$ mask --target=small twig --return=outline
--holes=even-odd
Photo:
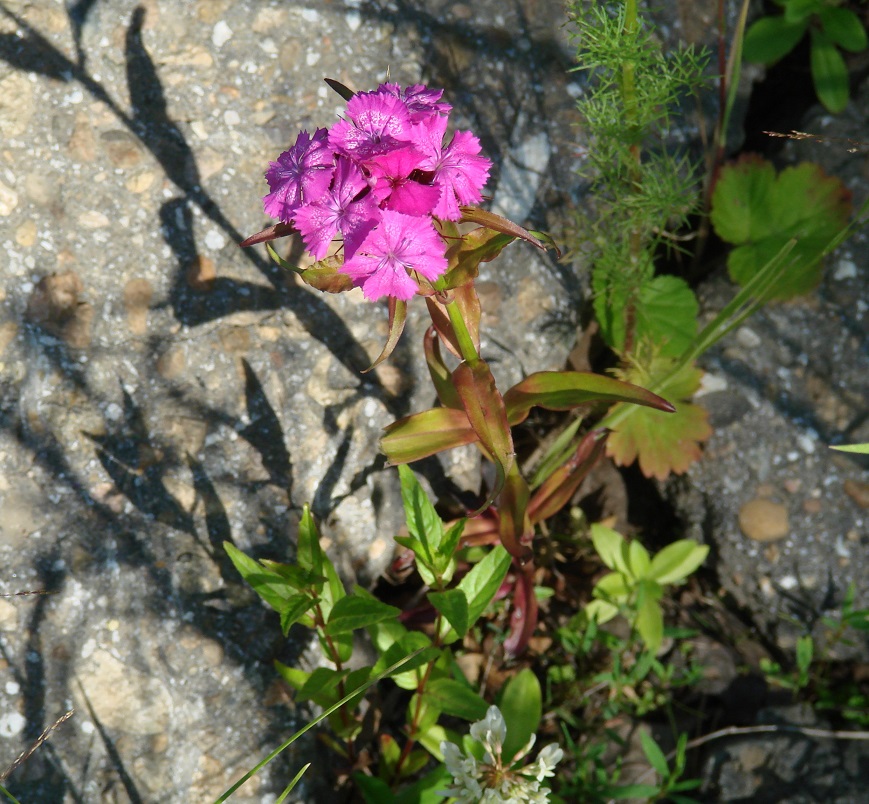
[[[709,742],[726,737],[755,734],[779,732],[823,739],[869,740],[869,731],[846,731],[830,730],[798,726],[790,724],[770,724],[745,727],[728,727],[708,734],[687,742],[685,747],[686,751],[697,748]],[[637,783],[641,783],[655,772],[655,768],[649,768],[636,779]],[[673,750],[666,757],[668,764],[675,756],[677,751]],[[614,804],[613,800],[607,804]]]
[[[686,744],[686,750],[698,747],[708,742],[725,737],[761,733],[780,732],[798,734],[808,737],[853,740],[869,740],[869,731],[850,731],[830,730],[798,726],[790,724],[770,724],[745,727],[728,727],[692,740]],[[675,751],[668,755],[668,760],[675,756]]]
[[[65,722],[75,713],[75,709],[71,709],[59,718],[50,726],[45,729],[31,746],[20,754],[13,762],[0,776],[0,783],[5,782],[15,769],[28,759],[49,737],[53,731]]]

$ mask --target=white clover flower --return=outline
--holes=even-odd
[[[506,722],[497,707],[490,706],[483,720],[474,723],[470,728],[471,737],[485,749],[484,762],[479,762],[472,756],[467,756],[453,743],[445,741],[440,744],[446,768],[453,778],[453,786],[439,794],[453,797],[461,804],[548,804],[550,790],[540,784],[543,779],[554,775],[554,768],[564,755],[562,749],[555,744],[544,747],[535,761],[520,768],[513,767],[517,760],[527,755],[534,743],[534,737],[515,758],[503,758],[501,754],[506,735]]]

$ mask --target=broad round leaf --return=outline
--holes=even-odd
[[[745,35],[743,47],[743,55],[747,61],[760,63],[769,65],[777,61],[793,49],[806,32],[807,26],[807,20],[800,23],[788,23],[783,16],[770,16],[761,18],[751,25]]]

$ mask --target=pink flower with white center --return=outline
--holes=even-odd
[[[434,184],[443,189],[440,198],[433,211],[435,216],[445,220],[458,220],[461,216],[459,204],[479,203],[482,198],[481,191],[488,178],[492,162],[479,155],[481,148],[478,138],[469,132],[456,131],[449,145],[444,147],[443,142],[447,124],[446,117],[435,116],[425,123],[414,125],[414,145],[425,154],[426,158],[422,164],[423,169],[434,172]]]
[[[433,283],[446,269],[445,246],[429,218],[413,216],[392,210],[384,210],[379,224],[370,232],[351,259],[345,261],[339,270],[351,277],[357,286],[361,287],[366,298],[373,301],[387,295],[402,300],[408,300],[418,291],[418,285],[408,273],[413,270]]]
[[[419,168],[424,157],[420,152],[410,147],[403,147],[372,158],[366,165],[373,181],[373,193],[383,204],[385,208],[417,216],[431,214],[440,197],[441,189],[430,184],[431,174],[423,174]]]
[[[350,157],[362,160],[384,153],[408,141],[411,135],[411,120],[407,107],[400,99],[388,93],[362,92],[355,95],[348,101],[347,114],[349,120],[339,119],[329,131],[329,143],[332,148]]]
[[[318,260],[323,259],[327,254],[330,243],[339,231],[343,237],[346,258],[352,257],[359,245],[376,224],[380,214],[367,182],[359,169],[346,158],[338,157],[333,186],[316,202],[300,207],[295,213],[295,226],[301,234],[309,252]]]
[[[332,178],[334,167],[333,155],[327,143],[327,130],[320,128],[312,137],[305,131],[300,132],[294,145],[278,157],[277,161],[271,163],[265,175],[271,192],[262,199],[266,214],[288,224],[296,210],[303,204],[318,200],[328,189]]]

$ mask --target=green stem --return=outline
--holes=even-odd
[[[474,362],[479,360],[479,354],[464,320],[461,310],[455,300],[451,300],[445,305],[453,328],[460,351],[464,359],[468,362]]]

